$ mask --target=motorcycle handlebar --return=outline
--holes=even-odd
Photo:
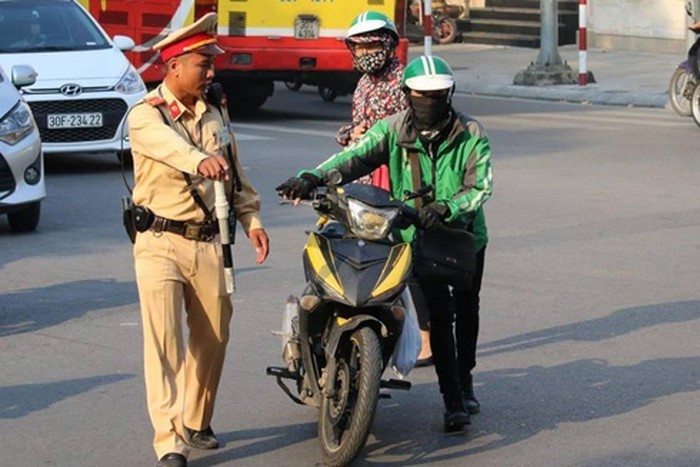
[[[415,208],[408,206],[402,206],[400,211],[403,218],[416,227],[420,229],[421,223],[420,217],[418,212]]]
[[[308,200],[301,200],[297,202],[296,200],[286,199],[284,199],[279,201],[280,206],[281,205],[296,205],[298,204],[306,206],[314,207],[314,201]]]

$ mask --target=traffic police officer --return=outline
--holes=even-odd
[[[166,68],[166,80],[131,111],[128,121],[135,171],[134,205],[140,209],[140,228],[134,245],[135,266],[143,323],[145,377],[148,409],[155,433],[154,444],[159,466],[186,466],[189,447],[215,449],[218,442],[210,426],[229,333],[229,324],[232,313],[231,296],[226,291],[218,229],[213,216],[215,201],[214,180],[225,180],[238,219],[257,252],[257,264],[267,258],[269,242],[259,216],[260,198],[247,179],[238,160],[237,148],[220,108],[205,101],[205,93],[214,76],[213,59],[223,51],[216,45],[217,14],[210,13],[188,27],[173,32],[153,47],[160,53]],[[186,309],[189,340],[184,342],[182,323],[182,307]]]

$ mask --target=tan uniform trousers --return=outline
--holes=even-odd
[[[220,243],[214,242],[196,242],[168,232],[158,233],[149,231],[138,234],[134,248],[136,275],[141,307],[143,327],[145,378],[148,410],[155,431],[154,446],[158,459],[168,452],[178,452],[187,456],[189,449],[185,444],[183,425],[195,430],[207,428],[210,424],[227,345],[232,308],[231,297],[225,291]],[[185,347],[182,322],[183,304],[186,311],[189,339]]]

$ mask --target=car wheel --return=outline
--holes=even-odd
[[[40,217],[40,202],[35,202],[20,210],[7,214],[11,231],[16,232],[27,232],[35,230],[38,225]]]

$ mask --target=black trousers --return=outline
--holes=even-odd
[[[484,267],[485,247],[477,253],[476,270],[472,287],[467,284],[451,288],[443,283],[437,283],[416,279],[421,292],[413,293],[421,330],[425,329],[426,317],[429,322],[431,348],[441,393],[448,397],[456,396],[471,383],[471,372],[476,364],[475,356],[479,329],[479,297]]]

